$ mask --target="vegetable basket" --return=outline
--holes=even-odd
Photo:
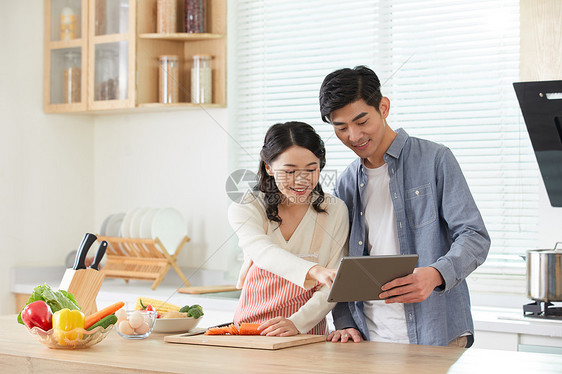
[[[106,328],[99,326],[90,331],[88,331],[82,328],[77,328],[64,333],[66,337],[55,334],[55,330],[51,329],[46,332],[38,327],[34,327],[30,329],[26,327],[28,331],[36,340],[50,348],[57,349],[80,349],[90,347],[102,341],[112,329],[113,325],[111,325]]]

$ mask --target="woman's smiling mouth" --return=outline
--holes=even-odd
[[[300,195],[304,195],[306,192],[308,188],[309,187],[306,187],[299,189],[291,187],[290,186],[290,190],[292,190],[295,194]]]

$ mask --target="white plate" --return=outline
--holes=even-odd
[[[146,212],[149,211],[149,208],[139,208],[134,214],[131,219],[130,227],[130,231],[129,233],[131,238],[141,238],[140,233],[140,228],[142,220]]]
[[[196,327],[202,318],[195,319],[191,317],[184,318],[161,318],[157,319],[152,332],[167,333],[171,333],[176,332],[178,333],[183,332],[187,332]]]
[[[163,208],[154,216],[152,224],[152,238],[159,238],[162,243],[168,252],[171,254],[175,253],[178,246],[183,238],[187,233],[187,224],[181,212],[174,208]]]
[[[121,231],[122,237],[127,238],[131,238],[131,222],[134,215],[138,211],[138,207],[127,212],[122,222],[121,229]]]
[[[121,228],[123,220],[125,216],[125,213],[118,213],[110,216],[107,225],[105,229],[105,236],[114,237],[120,237],[121,235]]]
[[[151,239],[152,237],[152,224],[154,216],[158,213],[160,209],[156,208],[152,208],[147,211],[144,215],[141,222],[140,227],[139,238]]]
[[[113,215],[108,215],[103,221],[100,228],[99,235],[102,236],[106,236],[106,232],[108,223],[112,216]]]

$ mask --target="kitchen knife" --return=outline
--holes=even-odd
[[[86,256],[89,249],[93,243],[97,240],[97,236],[88,232],[84,237],[77,251],[74,265],[72,269],[77,270],[82,269],[86,269],[85,262]]]
[[[182,337],[198,335],[204,334],[207,330],[213,328],[229,326],[233,322],[229,322],[225,323],[213,326],[206,328],[196,328],[186,333],[181,334]]]
[[[108,242],[104,240],[105,241],[102,241],[95,255],[95,257],[93,263],[89,268],[96,270],[99,270],[99,265],[106,251],[107,245],[108,247]]]

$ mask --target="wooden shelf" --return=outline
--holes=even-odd
[[[167,40],[183,42],[190,41],[199,41],[217,39],[221,39],[226,36],[221,34],[207,33],[170,33],[166,34],[160,33],[145,33],[143,34],[139,34],[139,38],[144,39],[163,40]]]
[[[194,108],[192,109],[201,108],[224,108],[225,105],[213,103],[207,104],[185,103],[164,104],[162,103],[144,103],[138,105],[138,108],[156,109],[175,108]]]
[[[114,43],[123,41],[127,41],[131,39],[131,35],[127,34],[109,34],[107,35],[99,35],[93,36],[90,38],[93,42],[95,44],[99,44]]]
[[[53,50],[58,49],[63,49],[78,48],[82,47],[82,39],[71,39],[73,40],[63,41],[53,41],[49,42],[50,48],[51,49]]]

